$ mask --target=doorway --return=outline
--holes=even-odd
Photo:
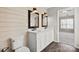
[[[58,24],[59,28],[58,26],[59,30],[58,28],[59,32],[59,42],[63,43],[74,46],[74,22],[75,24],[74,19],[74,9],[70,8],[66,8],[66,9],[59,10],[58,13],[58,18],[59,22],[58,20],[59,24],[58,22],[59,26]]]

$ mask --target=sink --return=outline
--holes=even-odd
[[[29,30],[29,32],[37,33],[40,32],[47,31],[49,29],[43,29],[41,30]]]

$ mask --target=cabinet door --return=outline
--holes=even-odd
[[[50,40],[50,35],[51,35],[48,30],[45,35],[45,46],[46,48],[49,44]]]
[[[29,35],[28,46],[31,52],[36,52],[36,41],[37,43],[36,37],[36,33],[33,33],[29,32]]]
[[[41,44],[42,46],[41,41],[42,38],[41,35],[42,37],[41,33],[38,33],[37,36],[37,50],[39,53],[42,49],[41,48]]]
[[[42,44],[42,48],[43,50],[46,46],[46,33],[44,31],[43,35]]]
[[[41,45],[40,42],[41,44],[40,40],[41,39],[37,39],[37,52],[40,52],[41,50]]]
[[[49,32],[46,32],[46,38],[45,36],[46,42],[45,40],[45,44],[47,47],[50,39],[49,36]]]
[[[54,33],[52,29],[50,32],[50,34],[53,34],[51,35],[50,36],[50,42],[53,42],[54,40]]]
[[[48,44],[50,44],[53,40],[52,36],[53,38],[52,31],[52,30],[48,32]]]
[[[45,47],[45,32],[41,32],[40,35],[40,44],[41,52]]]
[[[45,39],[46,37],[45,45],[48,46],[53,40],[53,38],[51,37],[53,37],[51,29],[50,31],[47,31],[46,34]]]

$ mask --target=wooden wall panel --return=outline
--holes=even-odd
[[[8,46],[8,42],[7,41],[9,38],[16,39],[16,38],[21,36],[24,35],[25,35],[27,28],[27,12],[24,12],[28,9],[24,8],[13,8],[9,7],[11,8],[0,8],[0,42],[3,42],[0,44],[4,43],[2,44],[4,45],[0,46],[0,49],[4,47],[7,47]]]

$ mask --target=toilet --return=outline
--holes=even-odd
[[[12,38],[11,41],[12,45],[11,43],[12,47],[12,51],[13,50],[16,52],[30,52],[30,49],[26,46],[23,45],[24,41],[23,43],[23,38],[21,36],[18,38],[14,40]]]
[[[22,47],[20,48],[15,50],[15,52],[30,52],[29,48],[27,47]]]

